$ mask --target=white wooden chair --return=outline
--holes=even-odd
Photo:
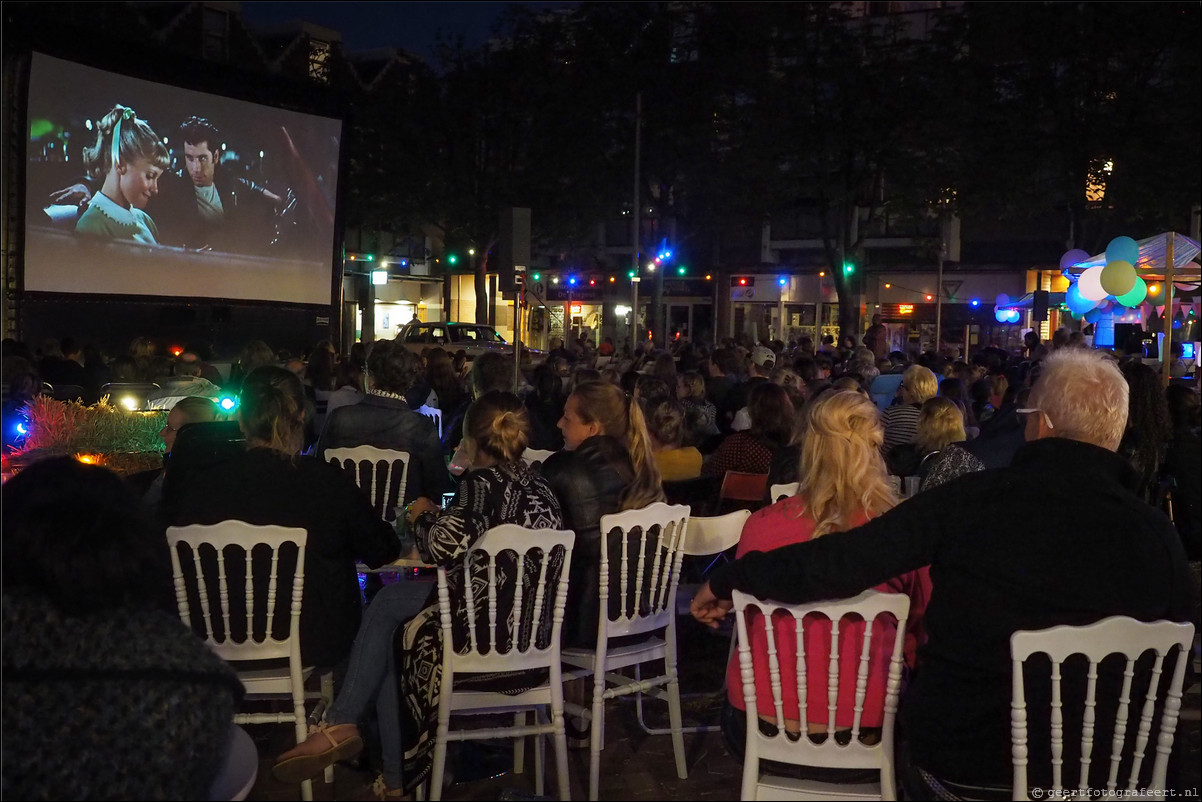
[[[869,590],[853,598],[794,605],[764,601],[738,591],[733,592],[740,666],[747,716],[747,733],[741,796],[742,800],[771,799],[897,799],[893,762],[893,730],[901,681],[906,619],[910,604],[909,596]],[[786,732],[785,719],[794,716],[805,725],[807,705],[807,667],[804,653],[805,639],[803,621],[812,612],[831,620],[831,634],[827,697],[828,724],[825,741],[817,743],[806,733],[795,739]],[[872,661],[872,629],[886,624],[876,618],[885,613],[897,620],[889,661],[881,739],[873,745],[860,741],[861,716],[867,694],[869,665]],[[776,776],[761,772],[760,760],[839,769],[879,769],[880,783],[841,784]],[[840,675],[840,627],[845,616],[861,617],[865,623],[856,675]],[[775,611],[784,611],[793,617],[797,643],[794,675],[781,676],[788,667],[780,664],[776,625],[772,625]],[[766,663],[771,682],[776,730],[775,736],[762,733],[756,697],[755,666]],[[855,682],[854,718],[850,738],[845,744],[835,737],[839,682]],[[766,654],[757,654],[752,648],[753,641],[747,619],[748,608],[761,611],[755,626],[764,632],[767,645]],[[785,710],[781,681],[796,682],[798,710]]]
[[[307,738],[305,681],[315,669],[302,666],[299,628],[304,586],[304,565],[307,531],[301,528],[250,524],[232,519],[217,524],[168,527],[166,534],[170,549],[178,613],[185,626],[202,628],[206,642],[220,658],[234,663],[248,700],[286,698],[292,702],[289,712],[235,714],[235,724],[271,724],[293,722],[298,745]],[[333,701],[332,672],[322,675],[320,697],[327,705]],[[283,636],[273,631],[271,624],[283,612],[288,611],[289,628]],[[287,659],[285,667],[257,668],[245,664],[275,660]],[[261,545],[270,550],[270,562],[255,560],[252,553]],[[312,782],[307,780],[300,786],[303,800],[312,800]],[[231,610],[231,593],[243,596],[242,609]],[[192,599],[199,603],[199,615],[193,615]],[[333,781],[332,766],[325,774],[326,783]],[[191,570],[184,572],[184,557],[188,557]],[[260,596],[265,584],[266,600]],[[291,583],[286,571],[292,568]]]
[[[784,498],[796,495],[799,487],[799,482],[790,482],[792,483],[771,484],[769,497],[773,504]]]
[[[411,455],[405,451],[377,448],[366,444],[352,447],[326,449],[322,458],[344,469],[367,494],[374,508],[384,521],[391,523],[396,519],[396,509],[404,504],[408,472],[411,461]]]
[[[543,735],[553,734],[559,799],[570,799],[560,643],[572,550],[576,534],[568,530],[529,529],[510,524],[492,528],[467,550],[462,569],[468,627],[466,648],[460,652],[453,648],[453,614],[445,567],[438,568],[438,598],[443,641],[442,682],[429,799],[441,799],[447,746],[450,741],[514,738],[514,773],[521,773],[524,767],[524,736],[539,736],[535,752],[536,794],[541,797],[544,791]],[[549,677],[544,684],[519,694],[454,689],[455,675],[546,669]],[[514,727],[450,730],[450,717],[456,714],[478,715],[512,711],[515,715]],[[512,587],[515,596],[510,610],[497,610],[502,581]],[[533,598],[523,598],[525,571],[538,570]],[[514,633],[511,647],[501,651],[498,629]],[[499,573],[497,556],[505,552],[522,557],[511,562],[504,560]],[[537,635],[547,624],[550,615],[549,639],[544,642]],[[553,552],[562,552],[562,564],[555,570]],[[527,715],[532,709],[536,714],[536,723],[528,726]],[[487,628],[478,626],[487,612]]]
[[[689,507],[658,502],[641,509],[601,516],[600,601],[596,649],[568,649],[563,652],[563,662],[575,668],[569,678],[593,676],[592,712],[573,708],[573,712],[590,719],[590,759],[589,800],[598,799],[600,752],[604,744],[604,701],[634,693],[647,693],[667,700],[678,778],[687,779],[676,663],[676,596],[686,540]],[[611,649],[608,642],[613,638],[647,633],[648,640]],[[642,664],[663,660],[664,674],[644,679],[641,675]],[[614,537],[620,539],[620,564],[612,567],[609,561],[609,544]],[[614,620],[609,617],[612,584],[619,612]],[[635,679],[615,673],[618,668],[636,666]],[[653,634],[664,629],[663,635]]]
[[[540,468],[543,462],[556,452],[550,450],[546,450],[526,448],[520,458],[529,466],[536,469]]]
[[[1119,783],[1120,763],[1131,761],[1125,790],[1136,791],[1159,697],[1164,660],[1174,646],[1179,647],[1171,681],[1165,690],[1149,786],[1139,789],[1140,795],[1163,796],[1166,785],[1166,771],[1181,708],[1183,681],[1194,633],[1193,624],[1162,621],[1147,623],[1116,615],[1086,626],[1059,626],[1037,631],[1016,631],[1010,638],[1012,666],[1012,787],[1014,799],[1028,799],[1028,740],[1025,663],[1033,654],[1045,654],[1051,661],[1050,751],[1053,792],[1063,791],[1065,712],[1081,720],[1080,767],[1075,777],[1070,776],[1070,791],[1091,788],[1089,778],[1098,703],[1098,664],[1109,655],[1120,654],[1126,658],[1110,747],[1106,788],[1113,796]],[[1072,654],[1088,657],[1085,700],[1080,710],[1065,711],[1061,693],[1062,665]],[[1133,681],[1136,677],[1136,661],[1148,650],[1154,651],[1147,690],[1138,712],[1138,727],[1133,742],[1127,734]]]
[[[724,552],[737,545],[744,525],[752,513],[748,510],[737,510],[724,515],[708,517],[690,515],[687,523],[684,556],[703,556],[716,555],[706,572],[721,558]],[[636,694],[637,717],[641,728],[649,734],[671,734],[671,729],[647,727],[643,717],[642,694]],[[678,608],[677,614],[688,614],[688,605],[698,586],[682,586],[687,592],[683,594],[686,598],[678,598],[678,604],[684,607],[683,611]],[[682,727],[682,733],[712,732],[719,731],[721,727],[714,725]],[[729,664],[730,656],[734,654],[736,639],[733,627],[728,656],[724,667]],[[722,686],[705,695],[711,695],[725,690],[725,681]]]
[[[431,419],[435,424],[440,441],[443,435],[443,425],[441,409],[423,404],[417,409],[418,413]]]

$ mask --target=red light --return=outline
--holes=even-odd
[[[173,345],[169,350],[173,356],[177,357],[183,352],[183,348],[177,345]]]
[[[931,295],[927,295],[926,298],[927,301],[929,301],[933,300],[933,296]]]
[[[595,279],[590,279],[589,283],[591,287],[596,285],[596,283]]]
[[[747,283],[747,279],[745,278],[739,278],[739,284],[744,287]]]

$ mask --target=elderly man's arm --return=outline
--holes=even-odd
[[[718,602],[730,599],[732,589],[788,604],[850,597],[896,576],[931,563],[947,520],[941,492],[932,491],[904,503],[888,513],[854,530],[833,534],[767,552],[751,552],[734,562],[716,569],[695,600],[694,614],[702,623],[711,624],[722,617],[729,607]]]

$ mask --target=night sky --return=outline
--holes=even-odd
[[[437,67],[434,49],[437,33],[445,36],[464,35],[469,45],[477,45],[487,40],[492,25],[510,3],[500,2],[242,2],[242,17],[251,27],[276,25],[297,19],[340,31],[344,48],[351,52],[382,47],[400,47],[420,55],[433,67]],[[557,8],[576,4],[561,2],[538,3],[531,2],[514,4],[535,7]]]

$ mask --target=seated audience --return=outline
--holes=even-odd
[[[437,499],[450,490],[450,479],[447,473],[436,426],[430,419],[410,409],[403,397],[420,370],[418,357],[401,344],[391,340],[381,340],[374,344],[368,356],[367,371],[368,393],[357,403],[339,407],[329,414],[314,451],[323,462],[329,449],[364,445],[407,452],[410,456],[404,499],[404,504],[421,496]]]
[[[1129,387],[1129,403],[1126,428],[1117,452],[1126,458],[1138,475],[1140,496],[1148,503],[1158,503],[1160,469],[1173,427],[1159,373],[1150,366],[1133,361],[1121,369]]]
[[[563,510],[564,525],[576,533],[562,640],[565,647],[593,648],[596,644],[599,611],[600,515],[641,508],[663,498],[661,480],[653,458],[644,419],[638,404],[612,385],[599,382],[582,383],[568,398],[559,424],[566,446],[543,463],[541,472],[550,484]],[[620,542],[611,542],[610,561],[616,565],[620,559]]]
[[[526,396],[524,401],[531,423],[531,433],[530,448],[542,450],[559,450],[563,445],[562,433],[558,429],[557,423],[562,415],[565,398],[562,383],[554,368],[545,362],[534,368],[532,379],[532,389]]]
[[[935,397],[938,391],[938,379],[930,369],[914,364],[905,371],[898,391],[900,402],[884,410],[882,417],[885,433],[883,453],[887,455],[893,447],[905,443],[912,443],[916,435],[919,415],[922,403],[931,397]]]
[[[693,446],[683,446],[686,415],[684,405],[672,398],[660,398],[648,402],[644,407],[646,422],[655,463],[663,481],[677,481],[700,477],[703,458],[701,452]]]
[[[744,527],[736,553],[740,557],[751,552],[765,552],[857,526],[891,509],[898,502],[889,484],[880,451],[883,434],[876,406],[861,394],[843,391],[827,393],[808,410],[802,440],[799,492],[753,514]],[[801,733],[803,714],[810,736],[827,732],[828,715],[827,681],[830,655],[831,622],[827,621],[808,624],[804,651],[809,681],[807,711],[799,711],[796,682],[797,643],[791,617],[776,623],[777,657],[782,671],[785,726],[790,733]],[[921,620],[932,588],[927,568],[923,567],[878,583],[875,590],[909,594],[911,601],[906,640],[906,661],[911,668],[915,665],[915,648],[922,640]],[[732,654],[727,671],[727,709],[722,718],[728,747],[741,758],[745,739],[745,705],[738,656]],[[883,659],[871,667],[860,726],[875,730],[874,737],[879,738],[888,668]],[[856,675],[865,626],[862,621],[840,626],[840,664],[844,677]],[[856,690],[855,682],[840,681],[835,725],[839,731],[851,730]],[[756,677],[757,699],[761,719],[771,724],[776,720],[765,659]],[[760,614],[753,612],[747,620],[752,649],[764,656],[768,648]],[[897,629],[881,620],[873,626],[872,638],[879,655],[890,650]]]
[[[734,432],[723,440],[716,451],[707,458],[702,468],[702,475],[721,477],[730,471],[770,475],[769,483],[796,482],[796,447],[793,443],[795,419],[792,405],[784,388],[765,380],[753,387],[748,402],[748,406],[751,428],[746,431]]]
[[[402,584],[386,585],[371,601],[357,635],[346,680],[323,722],[305,742],[279,756],[272,773],[284,782],[299,782],[358,752],[363,744],[358,724],[374,700],[379,719],[384,773],[376,783],[383,798],[393,798],[421,783],[428,774],[441,685],[442,633],[436,596],[414,607]],[[528,443],[530,418],[516,395],[494,390],[477,399],[467,410],[461,451],[470,465],[449,508],[440,514],[437,505],[422,497],[407,507],[406,514],[424,561],[459,569],[447,572],[451,598],[457,615],[454,625],[457,634],[467,630],[462,572],[466,550],[489,529],[507,523],[537,529],[563,527],[559,504],[545,481],[522,462],[521,455]],[[504,691],[529,687],[532,677],[524,671],[457,682],[456,689]],[[393,652],[394,632],[404,623],[402,674],[403,706],[397,695],[396,665]],[[540,568],[527,562],[526,605],[533,610],[533,583]],[[547,629],[540,637],[549,637],[550,614],[546,615]]]
[[[233,670],[180,622],[171,591],[171,570],[165,538],[143,518],[136,498],[113,471],[62,457],[34,463],[6,482],[3,488],[3,786],[5,799],[207,799],[220,771],[243,690]]]
[[[365,495],[341,468],[299,455],[304,433],[304,393],[300,380],[290,372],[277,366],[263,366],[250,374],[243,383],[238,418],[249,447],[244,453],[189,478],[173,516],[172,524],[212,524],[232,519],[260,525],[271,524],[305,528],[308,534],[305,562],[305,589],[300,622],[302,660],[308,665],[335,666],[347,657],[360,621],[361,603],[356,567],[358,561],[375,568],[397,558],[400,546],[394,529],[378,516]]]
[[[918,495],[858,528],[767,552],[753,552],[716,569],[691,603],[695,618],[713,627],[727,614],[731,589],[788,603],[851,597],[887,578],[930,564],[934,585],[926,616],[927,644],[919,650],[920,669],[902,699],[899,724],[907,737],[897,765],[906,798],[1008,797],[1012,775],[1009,638],[1016,630],[1038,630],[1061,624],[1084,625],[1118,614],[1144,620],[1189,621],[1196,597],[1178,535],[1166,518],[1140,501],[1127,462],[1115,453],[1126,427],[1128,386],[1116,365],[1087,350],[1061,348],[1046,359],[1026,412],[1027,442],[1008,468],[974,473]],[[1031,732],[1030,786],[1050,788],[1050,700],[1031,694],[1026,708]],[[1100,704],[1096,714],[1095,744],[1111,743],[1116,695],[1123,673],[1106,671],[1098,676]],[[1062,758],[1065,766],[1077,766],[1082,733],[1069,726],[1064,734]],[[1084,691],[1084,672],[1068,671],[1063,680],[1065,699],[1080,698]],[[1104,787],[1110,761],[1093,760],[1089,787]],[[1025,520],[1014,511],[1038,510],[1037,519]]]

